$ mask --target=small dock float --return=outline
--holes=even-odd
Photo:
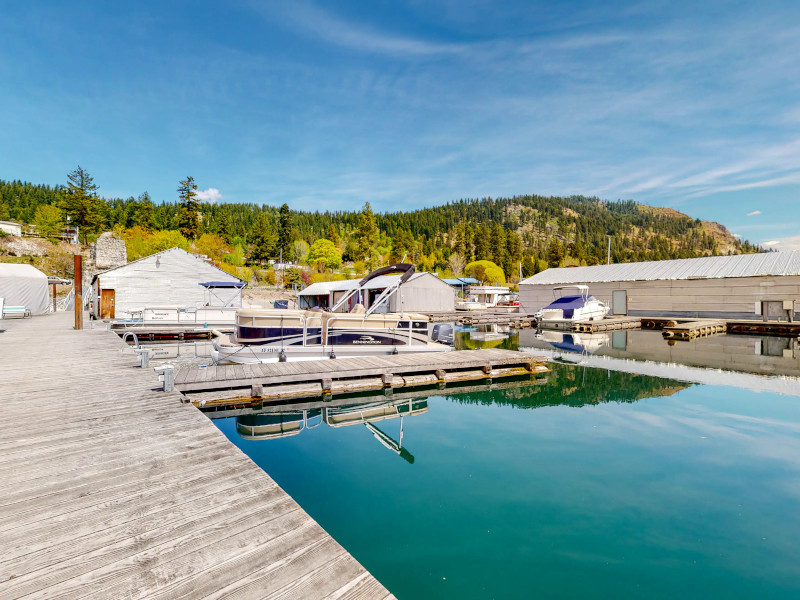
[[[633,317],[625,316],[623,317],[612,317],[591,321],[580,321],[572,324],[571,330],[575,332],[581,332],[592,333],[596,332],[638,328],[642,327],[642,319],[639,317]]]
[[[393,355],[262,364],[230,365],[183,368],[175,371],[174,388],[190,396],[196,402],[229,399],[245,395],[266,400],[280,400],[292,398],[367,391],[512,376],[542,374],[550,370],[545,366],[547,359],[516,351],[497,349],[484,349],[447,352],[434,355],[426,354]],[[215,392],[199,399],[198,392]]]
[[[689,340],[699,337],[704,337],[721,333],[725,333],[727,328],[726,322],[722,320],[696,320],[672,325],[664,326],[662,330],[663,337],[668,339]]]

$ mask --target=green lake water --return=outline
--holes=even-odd
[[[214,420],[218,427],[298,501],[303,508],[400,599],[531,598],[800,598],[800,397],[693,384],[640,375],[556,364],[546,381],[524,383],[505,389],[468,388],[456,393],[420,392],[412,406],[418,413],[402,419],[402,452],[398,454],[401,418],[373,422],[379,433],[363,424],[333,428],[321,422],[324,414],[314,413],[305,431],[280,439],[247,440],[238,434],[235,418]]]

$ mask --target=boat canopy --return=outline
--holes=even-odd
[[[375,270],[366,275],[359,283],[359,287],[363,287],[368,282],[373,279],[380,276],[399,273],[403,273],[398,284],[400,285],[409,279],[415,273],[415,267],[413,264],[405,263],[397,263],[397,264],[384,267]]]
[[[206,288],[242,288],[247,284],[243,281],[213,281],[200,283],[198,284]]]
[[[243,281],[211,281],[199,283],[199,285],[205,288],[206,304],[207,306],[211,305],[225,307],[241,307],[242,301],[242,290],[247,283]]]
[[[381,294],[374,300],[369,309],[364,313],[366,317],[371,314],[382,304],[404,283],[414,274],[415,268],[413,264],[405,263],[396,263],[396,264],[380,268],[373,271],[359,281],[358,287],[350,291],[346,294],[331,308],[331,312],[336,312],[339,307],[344,305],[349,301],[351,297],[363,290],[368,282],[381,276],[391,274],[402,273],[400,278],[385,288]]]

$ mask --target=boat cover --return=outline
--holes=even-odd
[[[14,306],[22,306],[29,310],[32,315],[40,315],[47,312],[49,303],[48,288],[48,280],[46,275],[31,265],[19,264],[0,263],[0,298],[4,298],[5,307]]]
[[[559,298],[544,308],[543,310],[552,309],[563,309],[564,318],[569,319],[573,318],[574,313],[574,309],[584,307],[587,301],[587,298],[581,295],[567,295]],[[594,299],[590,295],[589,300]]]

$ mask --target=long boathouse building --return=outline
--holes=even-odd
[[[578,267],[548,269],[520,282],[520,311],[533,312],[552,302],[557,286],[588,285],[592,295],[611,304],[613,315],[731,318],[743,319],[796,318],[800,305],[800,250],[765,253]]]

